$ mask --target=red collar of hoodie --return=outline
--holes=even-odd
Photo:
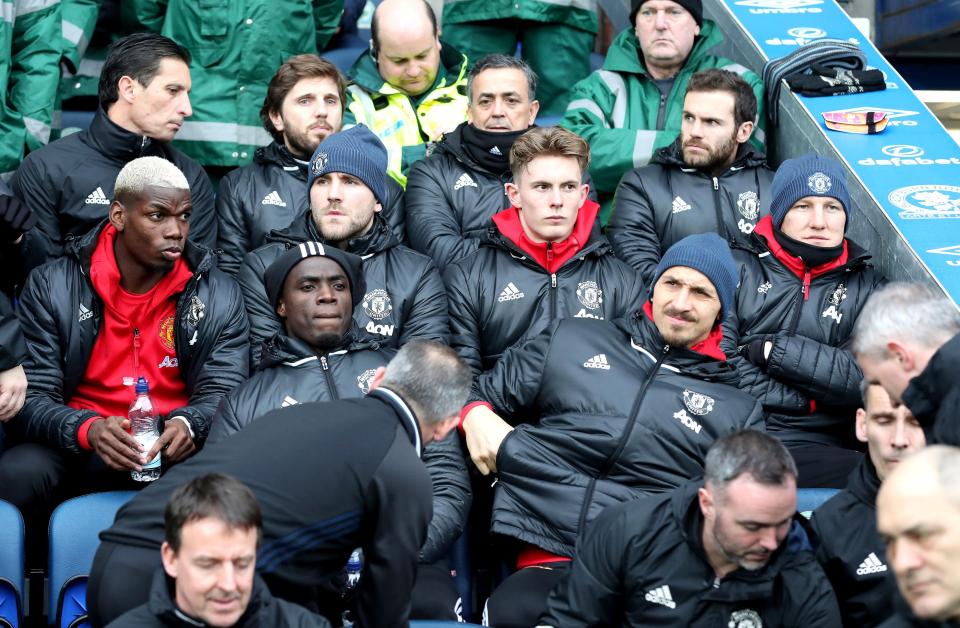
[[[715,324],[706,338],[701,342],[691,346],[688,349],[705,356],[721,361],[726,361],[727,357],[719,346],[723,336],[722,328],[720,324]],[[652,302],[648,300],[644,305],[643,311],[652,322],[653,320]]]
[[[781,245],[774,235],[774,229],[771,216],[767,215],[757,223],[754,232],[764,239],[771,254],[803,282],[804,300],[808,299],[810,282],[814,278],[846,265],[849,259],[849,252],[848,241],[844,237],[842,252],[836,259],[821,265],[808,269],[801,258],[794,256],[785,249]]]
[[[512,206],[494,215],[492,219],[502,235],[507,238],[548,272],[555,273],[567,261],[576,255],[588,243],[600,206],[589,198],[579,209],[573,230],[567,238],[559,242],[547,243],[536,243],[529,239],[523,229],[517,208]]]
[[[91,256],[90,279],[97,293],[103,301],[105,306],[118,318],[123,319],[125,314],[121,305],[121,295],[126,292],[121,286],[121,277],[115,254],[115,241],[118,232],[112,224],[107,224],[100,234],[95,248]],[[151,311],[165,302],[172,296],[182,291],[193,275],[182,256],[176,260],[171,271],[164,275],[156,285],[150,290],[151,298],[145,305],[144,311]]]

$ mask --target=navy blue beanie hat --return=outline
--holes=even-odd
[[[384,204],[385,181],[387,174],[387,151],[380,139],[362,123],[343,131],[330,135],[320,143],[311,158],[307,183],[308,195],[315,179],[332,172],[348,174],[360,179],[372,192],[379,203]]]
[[[283,291],[285,280],[294,267],[306,258],[319,256],[331,259],[340,265],[347,277],[351,291],[352,304],[354,308],[361,302],[366,291],[366,286],[362,268],[362,258],[332,246],[326,245],[319,242],[308,241],[292,247],[280,255],[266,270],[264,274],[264,285],[272,307],[276,308]]]
[[[836,198],[842,205],[847,217],[846,225],[849,225],[851,208],[850,199],[846,183],[845,173],[840,162],[831,158],[827,158],[811,153],[800,157],[784,161],[776,171],[771,190],[772,199],[770,210],[774,226],[779,230],[789,209],[800,199],[809,196],[819,196]]]
[[[688,267],[698,271],[709,279],[717,292],[721,305],[721,319],[734,308],[739,273],[727,242],[715,233],[704,233],[687,236],[670,247],[663,256],[655,270],[651,284],[650,293],[652,297],[654,287],[661,276],[669,268],[679,266]]]

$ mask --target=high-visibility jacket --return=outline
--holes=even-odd
[[[388,150],[388,174],[405,187],[410,165],[425,156],[428,143],[439,141],[444,133],[449,132],[466,120],[467,104],[467,81],[468,59],[450,45],[444,44],[441,50],[440,65],[433,87],[418,97],[408,96],[383,80],[372,57],[366,53],[358,59],[347,74],[353,84],[348,88],[348,106],[344,114],[344,129],[356,123],[363,123],[376,133]]]

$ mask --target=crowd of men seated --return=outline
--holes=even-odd
[[[763,85],[754,72],[709,52],[723,37],[697,0],[631,0],[630,27],[615,37],[602,68],[566,85],[550,72],[550,107],[569,102],[559,126],[538,126],[538,76],[524,60],[498,52],[472,59],[441,39],[437,17],[424,0],[384,0],[373,14],[371,47],[346,74],[315,54],[286,54],[262,92],[261,123],[271,140],[213,185],[203,165],[171,143],[191,116],[195,58],[205,47],[153,33],[128,34],[111,47],[100,76],[98,108],[88,129],[31,149],[0,193],[0,236],[8,271],[0,304],[0,497],[19,508],[26,522],[29,564],[41,565],[51,509],[68,497],[99,490],[142,489],[103,534],[88,593],[94,625],[323,626],[350,618],[363,626],[402,626],[410,619],[459,619],[462,603],[447,561],[454,544],[469,528],[504,572],[489,581],[482,619],[489,626],[949,626],[960,619],[960,530],[950,524],[960,512],[959,387],[960,315],[948,299],[921,285],[886,283],[865,245],[846,236],[858,213],[839,161],[811,153],[771,167],[764,153]],[[505,24],[541,46],[569,37],[559,56],[581,54],[582,35],[597,27],[578,10],[511,14]],[[491,17],[473,0],[448,2],[456,37],[474,50],[502,46]],[[133,435],[127,414],[138,378],[145,378],[162,426],[158,440],[145,448]],[[807,520],[795,514],[797,488],[843,489]],[[363,549],[362,573],[355,593],[340,572],[354,548]],[[145,488],[130,476],[160,455],[163,476]]]

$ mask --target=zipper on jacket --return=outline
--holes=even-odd
[[[147,136],[143,136],[141,137],[140,148],[140,156],[144,156],[144,152],[148,140]]]
[[[805,269],[801,289],[799,293],[794,300],[795,304],[788,330],[788,335],[795,335],[800,319],[804,303],[808,300],[809,296],[811,276],[809,269]]]
[[[330,371],[329,365],[326,356],[320,356],[319,361],[326,380],[327,385],[332,399],[337,401],[339,398],[338,393]]]
[[[579,517],[578,528],[578,533],[582,532],[586,524],[586,518],[595,488],[596,481],[606,478],[614,464],[622,453],[631,435],[644,398],[649,387],[659,371],[661,365],[670,351],[670,345],[664,345],[660,354],[652,368],[645,378],[635,399],[626,425],[616,448],[607,459],[597,478],[592,478],[587,488]]]
[[[663,130],[665,122],[665,113],[667,100],[667,96],[661,91],[660,96],[660,100],[657,119],[657,130]],[[659,85],[657,88],[659,89]]]
[[[551,273],[550,308],[550,320],[552,321],[556,319],[557,302],[557,278],[556,273]]]
[[[729,241],[731,239],[725,223],[721,206],[721,197],[719,189],[719,182],[716,176],[712,177],[713,196],[715,207],[718,234],[723,238]]]
[[[139,329],[136,326],[133,331],[133,359],[135,371],[135,383],[139,378],[139,368],[140,364],[139,355],[141,346]]]

